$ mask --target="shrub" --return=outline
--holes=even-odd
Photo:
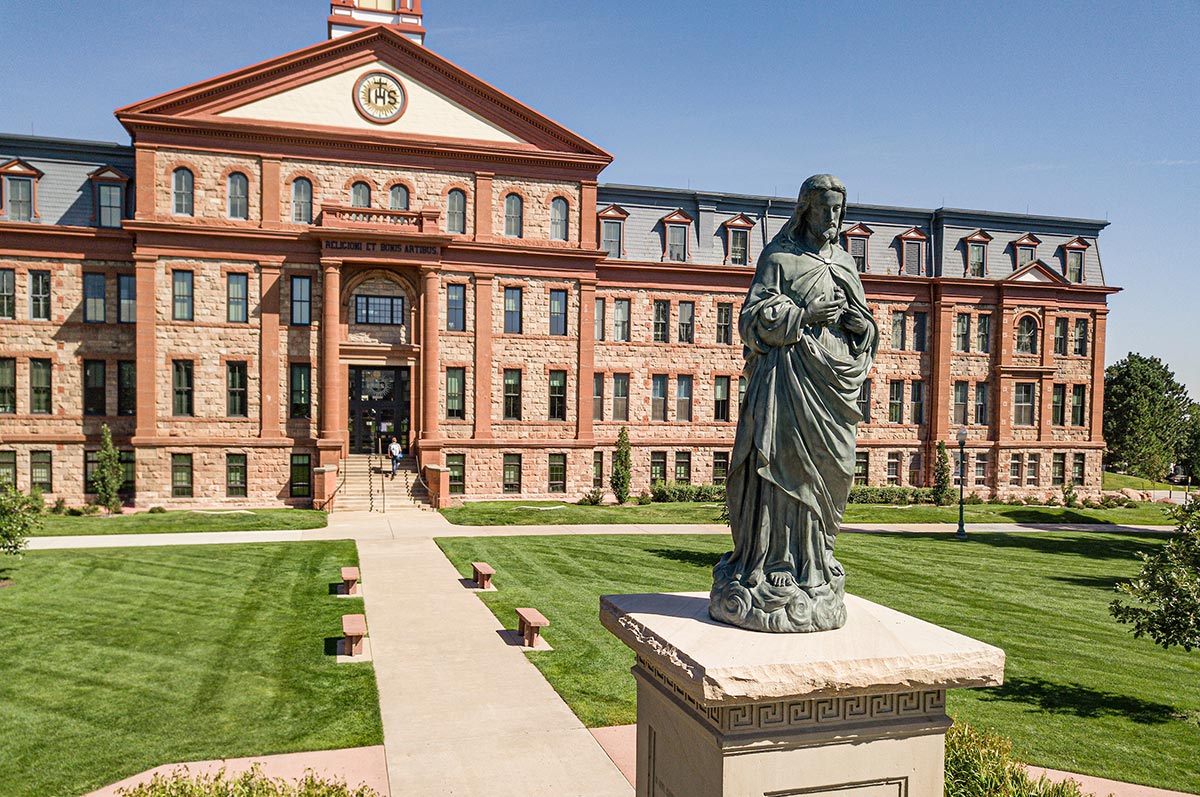
[[[72,507],[65,509],[65,512],[55,513],[57,514],[65,514],[71,517],[79,517],[85,515],[83,507]]]
[[[1064,505],[1069,508],[1074,508],[1078,506],[1079,500],[1073,481],[1068,480],[1065,485],[1062,492]]]
[[[948,452],[944,441],[938,442],[934,474],[933,494],[936,505],[945,505],[951,503],[951,483],[952,479]]]
[[[603,496],[603,492],[601,488],[594,488],[587,493],[577,502],[581,505],[597,506],[601,503]]]
[[[1007,499],[1006,505],[1013,506],[1022,506],[1026,505],[1026,501],[1019,497],[1014,496]]]
[[[933,488],[914,488],[912,489],[914,503],[923,504],[932,504],[936,503]]]
[[[185,770],[176,770],[167,775],[157,774],[150,782],[119,790],[120,797],[379,797],[378,792],[364,786],[352,789],[342,780],[330,780],[307,771],[302,779],[293,784],[285,780],[264,776],[256,763],[250,772],[229,776],[223,769],[212,775],[191,775]]]
[[[38,514],[41,514],[45,512],[45,501],[43,492],[40,487],[34,487],[30,492],[28,497],[32,505]]]
[[[627,428],[622,426],[619,432],[616,449],[613,461],[610,485],[618,504],[625,504],[629,499],[629,489],[632,465],[631,460],[631,447]]]
[[[957,723],[946,733],[944,797],[1086,797],[1077,783],[1070,781],[1054,784],[1041,777],[1035,781],[1029,777],[1023,764],[1013,758],[1011,741],[990,732],[977,730],[963,723]]]
[[[27,496],[6,485],[0,489],[0,554],[20,555],[30,534],[41,525],[40,508],[32,496]]]
[[[964,496],[963,501],[964,505],[980,505],[985,503],[984,498],[973,492]]]
[[[93,482],[98,504],[106,508],[110,514],[120,511],[122,502],[119,492],[124,481],[124,475],[119,453],[113,444],[110,430],[107,424],[101,426],[101,447],[97,456],[97,464],[93,476]]]
[[[1045,502],[1046,506],[1056,507],[1062,504],[1056,496],[1050,496]]]
[[[65,499],[59,496],[49,510],[50,513],[56,515],[63,515],[68,512]]]
[[[148,511],[151,514],[157,514],[164,513],[167,511],[164,507],[156,505],[151,507]]]
[[[649,492],[644,491],[638,495],[635,502],[639,505],[647,505],[651,503],[653,499]]]

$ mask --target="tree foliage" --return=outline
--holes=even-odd
[[[1158,358],[1131,353],[1124,359],[1106,369],[1105,378],[1104,435],[1108,446],[1107,465],[1140,477],[1156,481],[1162,480],[1183,449],[1188,412],[1192,404],[1183,385],[1178,382],[1170,368]]]
[[[619,432],[616,451],[614,458],[610,483],[618,503],[623,504],[628,501],[632,467],[631,454],[631,445],[626,427],[622,426]]]
[[[950,503],[952,496],[952,477],[949,457],[945,441],[938,441],[937,454],[935,463],[933,485],[933,496],[936,504],[943,505]]]
[[[15,490],[12,486],[4,485],[0,490],[0,554],[20,555],[30,534],[41,525],[41,507],[35,497],[25,495]]]
[[[1200,501],[1191,501],[1187,505],[1175,508],[1172,513],[1178,528],[1169,541],[1153,554],[1139,553],[1144,563],[1136,579],[1118,585],[1117,590],[1137,601],[1139,605],[1124,604],[1119,598],[1110,603],[1110,613],[1120,622],[1132,625],[1135,637],[1148,636],[1164,648],[1179,645],[1189,652],[1194,648],[1200,648]]]
[[[1188,417],[1185,422],[1182,443],[1177,461],[1183,468],[1185,473],[1191,477],[1193,483],[1200,482],[1200,404],[1193,403],[1188,412]]]
[[[113,444],[109,427],[105,424],[101,428],[101,448],[98,454],[98,462],[93,475],[93,482],[98,504],[107,508],[110,513],[120,512],[122,501],[119,493],[124,480],[124,476],[119,453]]]

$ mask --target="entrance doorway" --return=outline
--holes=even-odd
[[[386,453],[391,437],[396,437],[406,455],[410,423],[411,367],[372,368],[351,366],[349,370],[349,395],[348,414],[351,453]]]

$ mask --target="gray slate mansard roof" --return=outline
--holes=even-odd
[[[95,227],[94,196],[88,175],[104,165],[114,167],[130,178],[131,190],[134,173],[134,151],[131,146],[112,143],[7,134],[0,134],[0,164],[17,157],[45,174],[38,182],[37,197],[41,223],[51,225]],[[132,213],[132,190],[126,191],[126,216]]]

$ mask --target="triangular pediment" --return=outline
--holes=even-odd
[[[630,214],[618,205],[611,204],[599,212],[598,216],[603,219],[623,221],[628,218]]]
[[[400,34],[383,26],[375,26],[120,109],[116,114],[130,129],[164,116],[210,126],[221,123],[303,135],[328,136],[350,132],[384,141],[455,142],[491,148],[549,151],[608,161],[612,158],[600,148]],[[366,97],[390,95],[376,105]]]
[[[1012,247],[1035,247],[1041,243],[1040,239],[1031,233],[1027,233],[1020,238],[1012,242]]]
[[[751,229],[755,226],[755,222],[743,213],[740,213],[724,222],[722,226],[727,228],[742,229]]]
[[[1062,245],[1062,248],[1066,250],[1087,250],[1091,245],[1086,240],[1081,237],[1077,237]]]
[[[674,224],[689,224],[693,222],[693,218],[680,209],[674,211],[661,219],[663,225]]]
[[[1005,281],[1015,282],[1070,285],[1068,281],[1042,261],[1038,259],[1027,264],[1005,279]]]
[[[922,231],[919,227],[914,226],[897,236],[900,240],[910,241],[924,241],[928,239],[928,235]]]
[[[110,166],[103,166],[88,174],[88,178],[94,181],[123,182],[128,182],[129,177],[119,170]]]
[[[845,236],[853,237],[855,236],[868,237],[873,234],[873,230],[863,223],[857,223],[842,233]]]
[[[0,173],[7,175],[14,176],[41,178],[45,173],[21,159],[16,158],[0,164]]]
[[[967,243],[988,243],[992,241],[993,237],[983,229],[979,229],[964,238],[960,239]]]

